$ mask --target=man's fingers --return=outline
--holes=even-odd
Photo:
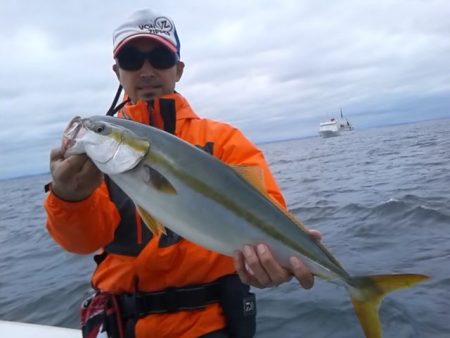
[[[241,251],[236,251],[234,254],[234,263],[236,271],[239,276],[240,280],[245,284],[254,286],[260,288],[264,287],[257,281],[258,280],[254,277],[253,273],[250,268],[246,265],[245,261],[245,257]]]
[[[246,284],[250,284],[250,276],[245,266],[245,260],[243,255],[241,251],[236,251],[234,254],[234,263],[236,271],[238,274],[242,282]]]
[[[61,160],[57,159],[52,164],[52,171],[54,179],[62,182],[69,181],[81,171],[86,163],[86,162],[90,161],[86,155],[74,155],[67,158]]]
[[[322,238],[321,234],[318,230],[310,229],[309,231],[309,235],[312,236],[310,237],[316,240],[321,240]]]
[[[245,258],[246,263],[253,272],[255,278],[259,284],[266,287],[274,285],[270,277],[263,267],[257,254],[253,246],[246,245],[243,249],[243,253]]]
[[[73,155],[69,157],[64,160],[64,166],[71,169],[69,170],[73,172],[73,173],[82,171],[83,167],[85,166],[86,162],[91,162],[87,156],[83,154],[80,155]]]
[[[72,155],[64,159],[63,153],[61,149],[53,149],[50,153],[50,167],[53,181],[52,182],[52,191],[60,198],[67,201],[79,201],[84,199],[90,195],[101,183],[103,179],[103,175],[89,158],[84,154]]]
[[[290,276],[289,272],[280,265],[274,258],[267,246],[263,244],[259,244],[257,247],[257,251],[259,259],[265,271],[269,277],[273,285],[276,286],[285,282],[289,280]]]
[[[62,152],[60,148],[55,148],[51,150],[50,155],[50,161],[52,162],[58,160],[63,160],[64,158]]]
[[[234,257],[235,268],[242,282],[259,288],[272,287],[287,282],[294,276],[303,288],[308,289],[312,288],[314,281],[314,277],[308,268],[304,265],[302,261],[295,257],[290,257],[291,272],[283,267],[275,260],[266,244],[259,244],[256,248],[249,246],[244,246],[242,251],[235,252]]]
[[[87,185],[93,184],[96,185],[100,184],[103,179],[103,175],[101,172],[95,165],[92,161],[87,159],[83,164],[83,165],[79,172],[79,177],[83,177],[86,181]]]
[[[292,272],[303,288],[308,289],[312,288],[314,284],[314,277],[310,271],[299,259],[295,257],[290,257],[290,261],[292,268]]]

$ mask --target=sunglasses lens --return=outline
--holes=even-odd
[[[166,69],[170,68],[174,66],[178,60],[177,55],[166,48],[162,47],[158,47],[147,53],[144,53],[133,47],[126,47],[117,55],[119,67],[125,70],[132,71],[139,70],[143,65],[147,59],[155,69]]]
[[[168,49],[163,47],[158,47],[160,48],[156,48],[149,53],[149,60],[152,66],[157,69],[167,69],[173,67],[176,63],[178,59],[176,54],[172,52]]]
[[[133,47],[126,47],[117,55],[119,67],[125,70],[132,71],[140,69],[143,65],[145,59],[145,55],[140,52],[139,50]]]

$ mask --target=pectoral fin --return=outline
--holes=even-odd
[[[159,172],[153,168],[149,166],[145,166],[146,174],[145,180],[147,183],[152,185],[156,190],[169,194],[175,194],[177,193],[175,189],[171,183]]]
[[[140,215],[142,219],[151,232],[155,235],[160,235],[161,233],[166,234],[166,230],[165,227],[154,218],[145,210],[142,207],[138,206],[137,208]]]

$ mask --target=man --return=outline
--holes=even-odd
[[[313,286],[313,277],[307,268],[296,258],[291,259],[292,266],[289,271],[279,265],[263,243],[245,247],[232,258],[207,250],[184,239],[169,230],[166,235],[153,236],[145,227],[131,200],[110,180],[102,174],[86,156],[77,155],[65,158],[59,149],[51,151],[52,184],[45,205],[48,217],[47,228],[52,237],[66,250],[80,254],[90,254],[102,249],[102,253],[96,256],[97,268],[92,277],[92,285],[97,291],[96,296],[87,302],[82,311],[85,335],[94,328],[98,331],[106,329],[110,337],[250,337],[254,335],[255,325],[254,299],[246,284],[261,288],[277,286],[295,276],[305,289]],[[180,61],[180,43],[173,21],[149,10],[143,10],[135,13],[114,31],[113,69],[128,98],[115,109],[119,117],[131,119],[163,129],[210,153],[229,164],[259,167],[263,173],[263,183],[269,196],[285,208],[285,202],[261,152],[235,128],[229,125],[198,117],[191,108],[185,98],[175,91],[175,85],[183,75],[184,63]],[[104,316],[97,316],[100,303]],[[320,238],[319,234],[312,232],[313,236]],[[102,317],[101,324],[95,321]]]

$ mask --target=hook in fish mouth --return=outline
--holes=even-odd
[[[79,116],[75,116],[70,122],[65,129],[63,135],[62,143],[61,147],[61,151],[63,155],[67,152],[66,151],[74,145],[76,141],[75,140],[79,132],[83,125],[83,119]]]

